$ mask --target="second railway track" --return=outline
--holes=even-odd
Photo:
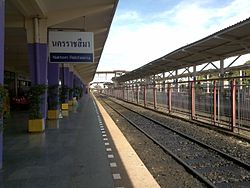
[[[164,150],[177,160],[180,163],[191,173],[201,181],[210,187],[250,187],[250,165],[238,159],[218,150],[213,147],[199,141],[191,137],[169,127],[165,124],[163,124],[154,119],[148,117],[113,101],[106,99],[102,101],[105,103],[133,125],[151,139]]]

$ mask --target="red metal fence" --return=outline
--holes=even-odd
[[[210,124],[215,126],[219,126],[230,130],[236,132],[249,135],[250,131],[250,84],[248,83],[242,84],[242,79],[236,78],[237,79],[225,80],[220,79],[214,80],[208,80],[185,82],[148,85],[134,86],[115,88],[109,88],[103,91],[107,95],[157,110],[174,115]]]

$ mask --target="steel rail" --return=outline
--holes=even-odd
[[[188,171],[190,172],[198,179],[209,187],[214,188],[216,188],[216,186],[210,181],[200,173],[195,170],[189,165],[184,161],[176,155],[170,150],[168,149],[151,136],[142,129],[135,124],[137,123],[135,123],[122,114],[117,110],[113,107],[103,100],[102,100],[103,102],[117,113],[127,121],[135,127],[141,132],[145,135],[151,140],[155,143],[166,152],[171,156],[180,164]]]
[[[236,164],[237,164],[242,167],[248,170],[250,170],[250,164],[246,163],[239,159],[228,154],[217,149],[212,146],[202,142],[190,136],[179,131],[169,127],[156,120],[149,117],[145,115],[133,110],[114,101],[109,99],[111,101],[133,112],[157,124],[174,132],[189,140],[198,144],[203,147],[210,149],[216,152],[221,155],[221,156],[226,158],[230,160]]]

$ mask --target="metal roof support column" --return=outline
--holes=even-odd
[[[122,95],[122,99],[126,101],[126,96],[127,84],[127,80],[126,82],[122,82],[124,83],[119,87],[121,95]]]
[[[224,88],[224,80],[222,80],[224,77],[225,72],[224,67],[224,59],[221,59],[220,62],[220,71],[221,85],[220,85],[223,90]]]
[[[132,88],[132,101],[134,104],[135,100],[135,90],[134,92],[135,87],[134,80],[132,82],[131,88],[132,86],[131,90]]]
[[[232,111],[231,114],[232,112],[231,117],[231,131],[234,132],[234,129],[236,125],[236,80],[234,79],[231,83],[231,101],[232,99],[231,104],[232,105],[231,108]]]
[[[145,77],[144,90],[144,105],[146,108],[147,100],[147,86],[146,79]]]
[[[175,83],[175,87],[177,91],[178,92],[179,92],[178,79],[178,70],[175,70],[175,77],[176,75]]]
[[[137,80],[136,78],[134,86],[135,90],[135,103],[137,103],[137,102],[138,94],[137,96],[138,92],[138,89]]]
[[[193,66],[193,81],[196,82],[196,77],[197,69],[196,71],[196,66],[197,65]]]
[[[122,86],[122,99],[125,100],[125,89],[126,87],[125,82]]]
[[[139,92],[138,101],[140,102],[140,91],[142,94],[143,91],[142,78],[140,78],[139,88]],[[144,100],[143,97],[141,100]]]
[[[0,42],[1,40],[0,47],[0,85],[3,85],[4,79],[4,42],[5,20],[5,0],[0,0]],[[0,122],[0,169],[2,169],[3,151],[3,130],[2,132],[3,124],[3,117],[1,117]]]
[[[131,79],[129,83],[128,94],[128,101],[132,101],[132,84],[133,86],[132,81]]]
[[[207,81],[206,85],[207,83],[207,93],[211,92],[210,91],[209,85],[209,81]],[[207,74],[206,77],[207,80],[209,80],[209,74]]]
[[[224,67],[224,59],[221,59],[220,62],[220,78],[221,78],[219,83],[220,83],[219,87],[218,96],[218,119],[220,116],[220,114],[223,114],[223,108],[219,108],[224,106],[223,93],[224,95],[224,78],[223,80],[225,72]]]
[[[165,82],[165,72],[161,73],[163,74],[163,78],[162,87],[162,92],[165,92],[165,87],[166,89]]]
[[[194,119],[195,119],[195,83],[193,80],[191,83],[191,118]]]
[[[172,92],[171,83],[168,83],[168,112],[171,113],[172,109],[172,99],[171,101],[172,97]]]
[[[127,92],[126,94],[127,90],[127,82],[124,83],[123,96],[123,100],[127,101],[126,100],[126,96]]]
[[[120,99],[123,100],[124,100],[124,83],[118,83],[120,84],[116,87],[110,87],[112,88],[111,92],[112,90],[113,97],[117,98],[116,97],[116,93],[119,92]]]
[[[129,101],[129,85],[130,81],[128,81],[127,84],[127,101]]]
[[[136,87],[137,91],[137,96],[136,94],[137,98],[136,101],[138,105],[139,103],[139,88],[138,79],[137,81]]]
[[[153,77],[153,95],[154,109],[158,108],[157,107],[157,99],[156,97],[157,93],[156,95],[157,90],[156,87],[155,74]]]
[[[142,82],[142,78],[140,78],[140,90],[142,94],[143,92],[143,87]],[[141,100],[144,100],[144,97],[143,99],[144,95],[143,94],[143,98],[142,96]],[[139,95],[139,101],[140,103],[140,93]]]
[[[131,101],[134,102],[134,83],[135,82],[131,81],[131,87],[130,91],[131,95]]]
[[[145,77],[145,102],[144,100],[145,104],[146,107],[147,104],[147,99],[148,89],[149,91],[149,95],[150,93],[150,76],[146,76],[148,77]]]
[[[213,116],[214,126],[216,124],[217,118],[217,91],[216,84],[216,80],[214,80],[213,85]]]
[[[130,80],[127,84],[127,101],[129,101],[129,84]]]

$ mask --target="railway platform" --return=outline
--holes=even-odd
[[[27,117],[26,112],[18,112],[9,122],[4,132],[4,155],[3,168],[0,172],[0,187],[8,188],[17,187],[47,187],[45,188],[54,187],[66,188],[73,187],[100,187],[104,188],[121,187],[159,187],[159,186],[144,165],[115,124],[98,102],[89,94],[82,97],[77,106],[70,111],[69,116],[55,121],[47,121],[45,132],[37,134],[27,134]]]

